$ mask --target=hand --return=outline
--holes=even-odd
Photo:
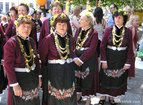
[[[39,88],[41,88],[42,84],[42,80],[40,76],[39,78]]]
[[[76,65],[81,66],[83,64],[77,59],[74,60],[74,61]]]
[[[137,51],[134,51],[134,57],[137,57]]]
[[[107,63],[102,63],[102,67],[103,69],[107,69],[108,68]]]
[[[17,85],[13,87],[13,89],[15,96],[22,96],[22,90],[20,86],[21,85]]]
[[[123,69],[126,70],[130,68],[130,66],[128,66],[124,65]]]

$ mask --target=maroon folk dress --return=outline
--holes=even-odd
[[[90,28],[89,29],[85,31],[80,28],[77,30],[74,38],[75,39],[75,43],[77,43],[77,40],[79,35],[81,31],[82,30],[81,38],[81,39],[85,38],[86,35],[91,28],[91,31],[88,36],[86,40],[81,49],[77,50],[76,48],[75,53],[77,58],[78,57],[83,63],[84,64],[80,67],[76,65],[75,68],[76,81],[77,85],[77,90],[78,92],[82,92],[82,94],[83,96],[96,95],[98,84],[98,57],[97,52],[98,38],[98,34],[92,27]],[[77,47],[76,45],[75,47]],[[83,49],[85,50],[82,50]]]
[[[39,82],[38,77],[38,73],[40,76],[41,72],[41,71],[39,67],[39,61],[37,57],[34,60],[36,67],[35,65],[34,70],[32,70],[29,72],[25,72],[15,71],[16,68],[25,68],[25,60],[23,55],[20,49],[18,40],[17,39],[16,35],[12,37],[7,41],[7,42],[4,47],[4,65],[6,72],[9,84],[8,92],[8,96],[7,105],[40,105],[40,103],[38,97],[38,84]],[[29,55],[28,53],[30,53],[29,50],[29,43],[31,43],[31,46],[34,51],[34,54],[37,55],[36,51],[36,47],[35,43],[32,38],[27,39],[25,40],[18,36],[20,39],[24,47],[25,52]],[[23,93],[22,97],[15,96],[13,90],[13,89],[10,85],[15,83],[19,83],[19,84],[22,89]],[[32,61],[28,64],[30,65],[34,64],[32,62],[34,61]],[[33,91],[30,90],[32,90],[36,93],[30,93]],[[25,94],[26,91],[27,97]]]
[[[67,34],[63,37],[62,37],[58,34],[57,34],[59,42],[59,43],[62,47],[66,45],[66,37],[70,38],[69,39],[69,50],[70,50],[67,58],[64,60],[61,59],[56,46],[55,41],[55,35],[51,34],[46,36],[45,37],[42,42],[40,47],[39,48],[40,56],[42,63],[42,69],[43,87],[43,105],[76,105],[76,96],[75,85],[72,84],[75,84],[75,78],[73,66],[73,62],[63,62],[62,64],[58,63],[50,63],[49,60],[52,61],[60,60],[65,61],[74,57],[74,51],[73,53],[74,47],[74,43],[73,39],[71,35]]]
[[[2,27],[0,25],[0,95],[7,86],[7,79],[4,74],[4,69],[2,64],[1,66],[1,60],[3,59],[3,55],[4,51],[3,53],[3,47],[5,43],[5,38]]]
[[[130,77],[135,77],[135,57],[132,57],[132,61],[129,74],[127,75]],[[135,34],[133,38],[133,43],[135,47],[135,49],[137,49],[137,45],[138,37],[137,31],[135,29]],[[133,27],[128,28],[131,30],[131,33],[133,29]],[[132,34],[133,34],[134,33],[132,33]]]
[[[107,61],[108,69],[100,69],[100,73],[99,78],[100,78],[99,83],[99,93],[108,95],[113,96],[117,96],[124,95],[127,89],[127,84],[128,70],[124,70],[122,69],[125,64],[131,64],[132,60],[133,59],[131,59],[133,55],[132,48],[132,41],[131,31],[129,29],[125,28],[125,32],[123,38],[123,42],[120,47],[125,47],[127,48],[123,50],[113,49],[112,48],[112,47],[116,48],[115,44],[114,46],[113,43],[113,38],[112,31],[113,27],[108,27],[105,32],[100,46],[101,56],[101,61]],[[123,28],[124,27],[120,28],[120,29],[115,26],[116,28],[116,33],[117,35],[121,35]]]

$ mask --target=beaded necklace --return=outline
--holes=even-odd
[[[123,39],[125,31],[125,27],[123,26],[122,32],[121,35],[117,35],[116,33],[116,29],[114,25],[113,28],[112,33],[113,41],[113,45],[118,46],[116,47],[120,47],[122,45],[123,41]],[[120,39],[115,39],[118,38]],[[117,44],[118,43],[120,44]]]
[[[27,54],[24,49],[24,47],[19,37],[18,36],[17,34],[16,36],[17,38],[19,43],[20,49],[24,57],[25,61],[25,63],[26,65],[29,70],[32,70],[32,66],[34,65],[34,57],[35,59],[36,57],[32,48],[31,49],[31,44],[29,40],[28,39],[29,47],[30,55],[27,55]],[[31,67],[29,64],[30,61],[31,63],[31,60],[33,60],[32,63]],[[29,60],[28,59],[29,57]]]
[[[61,59],[64,60],[68,58],[69,52],[69,39],[67,34],[66,37],[66,46],[64,48],[60,45],[57,33],[54,33],[55,38],[54,36],[55,40],[55,44],[58,52]],[[61,55],[63,54],[67,54],[65,56]]]
[[[81,47],[82,48],[83,45],[87,39],[92,29],[91,27],[90,30],[89,29],[87,33],[83,39],[81,39],[82,29],[81,30],[77,39],[76,44],[76,48],[78,51]]]

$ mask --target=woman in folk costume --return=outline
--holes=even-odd
[[[75,76],[73,66],[72,59],[74,56],[74,51],[73,53],[74,47],[74,42],[72,37],[67,31],[69,27],[68,28],[69,23],[70,25],[69,18],[63,13],[55,16],[54,15],[54,20],[52,21],[52,25],[54,29],[54,32],[46,36],[43,40],[39,49],[41,59],[42,63],[43,81],[43,89],[44,87],[43,95],[44,93],[43,105],[76,105],[76,100],[75,81]]]
[[[97,67],[98,69],[97,58],[97,51],[98,39],[98,35],[97,31],[93,29],[94,21],[94,17],[92,13],[85,10],[86,11],[82,11],[80,15],[81,15],[80,22],[79,20],[80,26],[80,28],[76,31],[75,38],[75,43],[76,51],[75,49],[76,58],[74,58],[74,61],[76,65],[75,68],[76,79],[77,87],[77,99],[80,100],[80,97],[83,96],[87,96],[87,98],[86,105],[90,105],[91,100],[89,99],[91,98],[90,95],[96,95],[96,91],[95,88],[97,87],[92,87],[96,85],[95,73],[98,72]]]
[[[109,103],[112,105],[116,105],[115,101],[114,101],[113,97],[124,95],[127,89],[127,83],[128,71],[131,65],[132,55],[133,57],[132,40],[131,42],[132,38],[131,31],[125,27],[125,25],[127,21],[127,13],[119,9],[118,12],[116,9],[114,12],[113,16],[115,24],[115,25],[106,29],[100,46],[101,56],[101,64],[102,62],[100,73],[100,81],[99,86],[100,84],[99,91],[99,92],[101,95],[102,96],[99,102],[99,105],[104,105],[105,100],[106,96],[109,96]]]
[[[59,2],[55,2],[51,4],[51,18],[49,18],[45,20],[44,21],[42,25],[41,32],[40,33],[39,44],[39,46],[45,36],[50,34],[51,32],[52,34],[53,28],[52,30],[51,23],[52,21],[54,16],[58,14],[61,14],[62,13],[64,8],[63,9],[63,4],[62,4]]]
[[[51,3],[51,16],[52,14],[51,18],[47,19],[43,22],[40,34],[39,43],[39,47],[44,37],[52,33],[53,32],[53,28],[51,26],[52,22],[54,19],[53,18],[55,15],[63,13],[64,8],[64,4],[63,4],[58,1],[57,1],[53,3]],[[67,26],[71,28],[69,28],[68,29],[68,33],[72,35],[72,32],[71,27],[69,23],[69,26]]]
[[[16,28],[14,22],[16,20],[11,20],[11,22],[9,24],[5,33],[6,39],[6,41],[13,36],[16,35]],[[27,4],[21,3],[18,7],[18,17],[21,15],[25,16],[28,15],[29,11],[29,8]],[[30,36],[31,37],[36,41],[37,41],[36,27],[35,23],[34,25],[33,23],[32,30]]]
[[[9,39],[5,45],[4,48],[4,65],[6,72],[9,84],[8,99],[7,105],[40,105],[39,96],[39,89],[41,85],[41,76],[40,78],[41,73],[40,71],[39,64],[37,56],[36,47],[34,40],[30,37],[29,36],[31,32],[33,23],[31,20],[31,16],[26,16],[19,16],[19,18],[15,21],[17,34]]]
[[[132,34],[133,47],[134,57],[132,57],[132,63],[130,68],[129,77],[135,77],[135,59],[137,55],[137,51],[138,45],[137,46],[138,38],[138,29],[140,22],[140,17],[137,15],[131,15],[128,22],[127,22],[126,26],[131,30]]]
[[[5,38],[3,30],[1,24],[0,26],[0,94],[4,92],[3,91],[7,86],[7,80],[4,74],[3,61],[3,55],[4,51],[3,53],[3,47],[5,43]]]

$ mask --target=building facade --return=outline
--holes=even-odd
[[[35,8],[36,10],[37,5],[35,1],[36,0],[0,0],[0,14],[5,14],[10,11],[8,10],[13,6],[15,5],[16,6],[20,4],[22,2],[27,4],[31,7]]]

